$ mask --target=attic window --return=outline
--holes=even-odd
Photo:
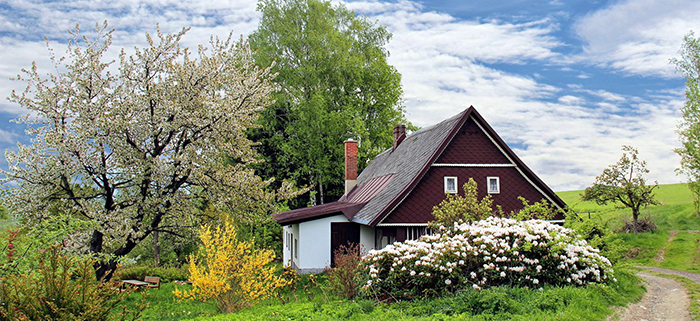
[[[447,193],[456,194],[457,192],[457,177],[451,176],[445,176],[444,179],[444,192]]]
[[[500,186],[499,177],[487,177],[487,181],[488,191],[489,194],[499,194],[500,192]]]

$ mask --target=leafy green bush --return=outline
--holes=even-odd
[[[431,227],[436,229],[440,226],[445,226],[450,227],[457,223],[478,221],[486,218],[494,214],[492,207],[493,200],[490,194],[479,200],[478,194],[477,184],[471,177],[468,182],[463,185],[464,197],[457,194],[447,194],[445,199],[438,205],[433,208],[432,215],[436,218],[436,222],[432,222]],[[497,214],[501,212],[499,207]]]
[[[575,213],[571,212],[566,216],[565,226],[576,231],[583,239],[587,241],[589,245],[600,250],[602,255],[608,258],[614,264],[624,257],[629,250],[625,243],[617,237],[609,225],[609,221],[603,221],[598,217],[591,219],[582,219]]]
[[[124,280],[128,279],[143,280],[145,276],[155,276],[160,278],[162,282],[168,282],[176,280],[187,280],[189,277],[188,266],[186,265],[179,268],[173,267],[157,267],[140,265],[123,269],[117,272],[116,277],[117,279]]]
[[[4,206],[0,203],[0,220],[5,220],[9,218],[8,212],[7,211]]]
[[[451,227],[456,223],[467,223],[486,219],[491,216],[503,217],[507,217],[522,221],[534,219],[549,220],[553,219],[558,214],[565,215],[565,211],[557,208],[553,206],[543,199],[538,202],[530,204],[528,200],[520,196],[518,198],[522,203],[522,208],[517,211],[512,211],[509,213],[504,213],[500,205],[496,205],[495,210],[493,207],[493,197],[489,194],[479,200],[478,195],[477,184],[471,177],[468,182],[463,185],[464,197],[457,194],[447,194],[445,199],[439,204],[433,207],[432,215],[437,219],[429,224],[431,228],[437,230],[440,226]]]
[[[0,293],[3,303],[0,307],[0,320],[9,320],[134,320],[138,319],[142,311],[146,308],[145,304],[135,304],[133,310],[129,310],[124,303],[131,290],[121,291],[110,283],[95,279],[94,260],[89,258],[68,257],[61,254],[59,247],[53,247],[39,257],[38,268],[30,273],[16,274],[10,274],[2,278]],[[115,309],[120,313],[112,313]]]

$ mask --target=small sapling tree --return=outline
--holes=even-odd
[[[436,220],[430,223],[430,228],[437,229],[441,226],[450,228],[456,223],[473,222],[485,219],[491,216],[508,217],[518,220],[530,220],[534,219],[549,220],[553,218],[558,214],[564,214],[564,210],[555,207],[544,200],[530,204],[528,200],[523,197],[517,197],[522,203],[522,208],[516,211],[512,211],[508,214],[504,213],[500,205],[493,206],[493,199],[491,195],[487,195],[479,200],[477,184],[471,177],[468,182],[463,185],[464,195],[462,196],[455,194],[447,194],[445,199],[438,205],[433,207],[432,213]]]
[[[471,222],[484,219],[494,214],[492,208],[493,200],[490,194],[481,199],[478,198],[477,184],[471,177],[468,182],[463,185],[464,192],[464,196],[460,196],[456,194],[447,194],[445,199],[438,205],[434,207],[432,213],[436,220],[430,225],[434,228],[440,226],[451,227],[458,222]],[[500,207],[498,212],[500,213]]]
[[[642,207],[650,205],[658,204],[653,193],[658,186],[656,182],[652,185],[646,185],[646,180],[643,176],[650,172],[646,167],[646,161],[642,160],[638,157],[638,149],[625,145],[622,148],[623,154],[619,161],[605,169],[602,174],[596,177],[593,185],[585,189],[582,195],[582,200],[587,201],[593,201],[600,205],[604,205],[610,203],[614,203],[623,208],[631,208],[634,225],[634,234],[637,234],[638,218]]]

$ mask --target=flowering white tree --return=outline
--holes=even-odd
[[[243,131],[253,125],[259,111],[271,103],[269,96],[273,88],[269,68],[259,68],[254,65],[247,42],[212,38],[208,47],[200,46],[196,56],[179,45],[180,40],[187,30],[174,34],[157,34],[157,40],[146,35],[149,46],[129,55],[122,50],[119,61],[106,62],[104,57],[111,44],[112,33],[105,24],[97,27],[97,38],[80,37],[77,28],[65,58],[51,57],[58,71],[43,77],[34,65],[17,78],[29,84],[23,93],[13,93],[10,99],[33,113],[17,120],[31,125],[27,131],[33,137],[32,143],[6,155],[10,166],[6,180],[16,182],[19,188],[9,188],[8,207],[29,227],[47,226],[47,222],[78,222],[63,241],[80,252],[107,256],[98,267],[97,276],[116,267],[115,257],[126,255],[140,242],[153,233],[177,233],[178,229],[192,224],[197,208],[204,200],[218,206],[229,205],[228,210],[249,219],[253,214],[262,212],[278,197],[291,189],[286,183],[278,194],[264,190],[270,181],[262,181],[248,166],[257,156]],[[118,63],[118,72],[111,72],[113,63]]]

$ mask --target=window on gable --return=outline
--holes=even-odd
[[[489,194],[499,194],[500,192],[500,186],[499,177],[487,177],[487,181],[488,191]]]
[[[457,177],[451,176],[445,176],[444,179],[444,192],[453,194],[457,193]]]

